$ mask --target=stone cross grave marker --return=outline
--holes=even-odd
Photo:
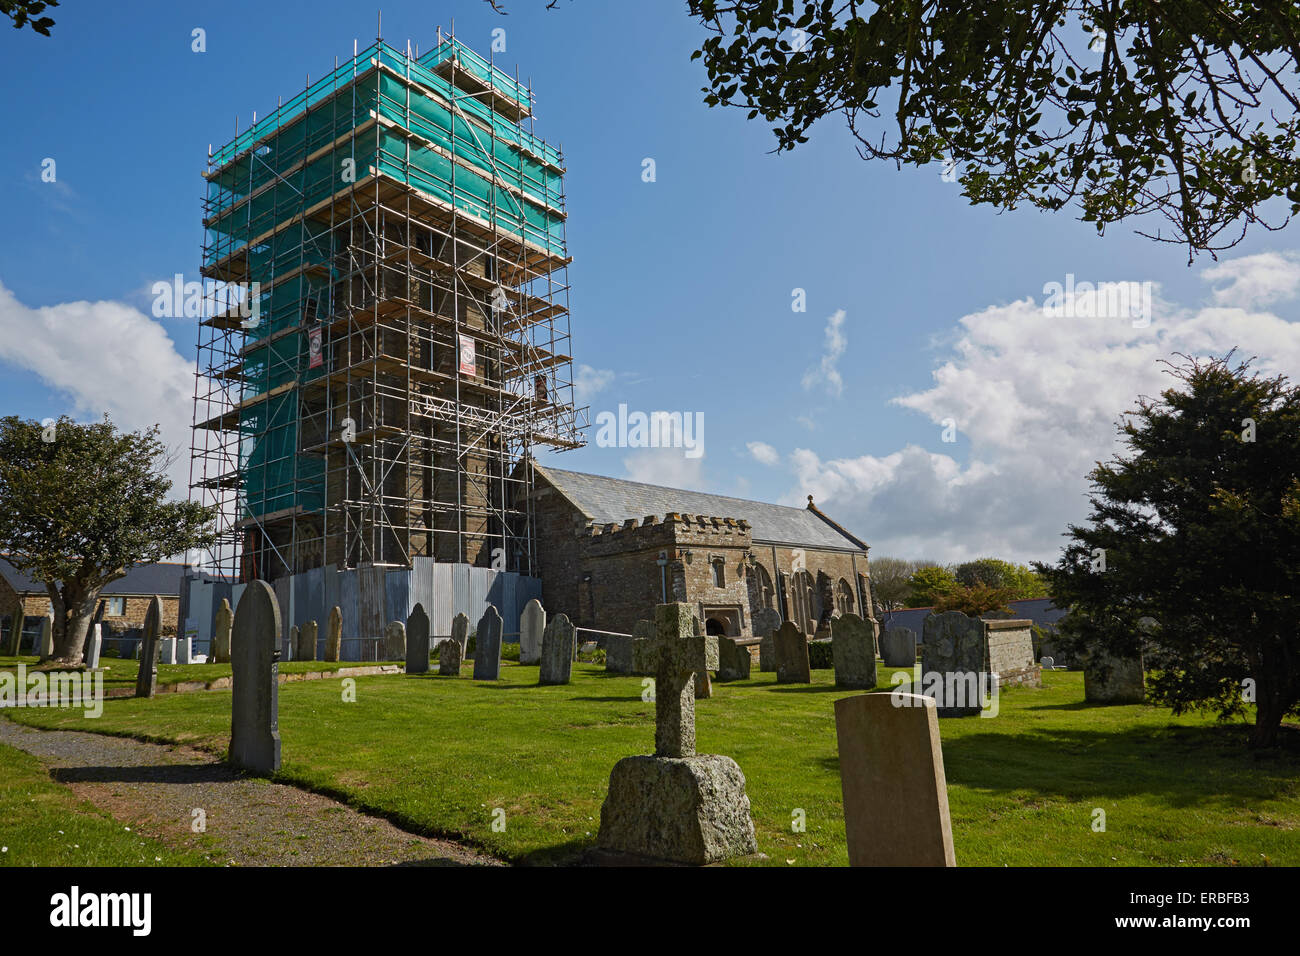
[[[775,664],[777,675],[777,683],[811,683],[811,677],[808,644],[807,638],[793,622],[785,621],[773,636]]]
[[[849,612],[832,619],[831,626],[833,665],[837,687],[853,689],[874,689],[877,681],[874,632],[870,624],[856,614]]]
[[[309,620],[303,624],[300,630],[298,645],[294,653],[296,659],[306,661],[316,661],[318,634],[318,623],[314,620]]]
[[[232,631],[232,714],[230,758],[235,765],[259,773],[270,773],[280,768],[281,746],[278,730],[278,665],[280,657],[278,636],[281,632],[280,610],[273,589],[265,581],[255,580],[247,585],[240,599]]]
[[[842,698],[834,703],[848,853],[851,866],[955,866],[945,775],[935,703],[930,697],[915,694],[877,693]]]
[[[162,615],[161,597],[154,595],[150,602],[146,615],[140,647],[139,665],[135,696],[149,698],[155,695],[157,678],[157,662]]]
[[[214,632],[211,657],[213,663],[226,663],[230,662],[231,634],[233,623],[233,612],[228,598],[222,598],[220,605],[215,615]]]
[[[542,654],[542,644],[547,625],[547,614],[540,602],[534,598],[527,602],[520,618],[520,664],[539,664]]]
[[[655,621],[657,634],[655,647],[656,661],[655,697],[656,701],[656,757],[686,757],[695,755],[695,676],[697,672],[716,669],[718,665],[718,647],[716,637],[697,635],[697,623],[689,605],[678,603],[656,606]]]
[[[341,607],[333,606],[327,621],[326,640],[324,660],[328,662],[338,662],[341,657],[342,625]]]
[[[400,621],[392,621],[385,627],[383,646],[384,660],[406,660],[406,638],[405,625]]]
[[[571,677],[573,644],[576,639],[576,630],[566,615],[560,614],[552,618],[545,628],[541,644],[539,684],[544,685],[569,684]]]
[[[881,641],[881,654],[884,664],[889,667],[901,667],[912,668],[916,663],[916,653],[917,643],[915,631],[901,626],[892,626],[886,629]]]
[[[442,641],[439,646],[439,674],[443,676],[450,676],[455,677],[459,676],[462,658],[460,644],[454,638]]]
[[[464,659],[467,648],[469,628],[469,618],[462,612],[458,612],[453,619],[452,624],[451,637],[459,644],[461,651],[461,658]]]
[[[407,674],[427,673],[429,669],[430,647],[430,621],[422,605],[417,603],[408,617],[406,624],[406,660],[405,669]]]
[[[476,629],[473,680],[498,680],[500,674],[503,621],[495,606],[490,605],[480,619]]]

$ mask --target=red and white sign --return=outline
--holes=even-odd
[[[309,368],[318,368],[323,364],[322,343],[322,327],[318,324],[310,329],[308,333],[309,357]]]
[[[459,371],[466,375],[476,375],[476,342],[470,335],[459,334]]]

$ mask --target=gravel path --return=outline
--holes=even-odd
[[[165,746],[91,733],[35,730],[0,718],[0,742],[33,755],[45,762],[52,778],[130,827],[171,845],[190,847],[225,865],[492,865],[500,862],[452,841],[432,839],[411,834],[324,796],[256,778],[244,777],[210,755],[190,748]],[[204,810],[205,831],[193,832],[194,809]]]

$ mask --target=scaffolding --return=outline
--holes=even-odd
[[[270,114],[209,155],[203,204],[205,308],[199,327],[190,495],[219,511],[219,537],[205,563],[226,580],[274,579],[318,567],[412,566],[415,556],[533,574],[536,568],[530,468],[518,466],[539,446],[567,449],[582,445],[587,411],[573,404],[562,152],[533,135],[533,91],[440,30],[435,48],[423,56],[377,41]]]

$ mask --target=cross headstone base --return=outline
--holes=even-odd
[[[608,794],[602,808],[598,843],[602,850],[648,860],[699,865],[758,852],[743,773],[735,761],[725,755],[697,755],[686,757],[631,756],[618,761],[611,774]]]

